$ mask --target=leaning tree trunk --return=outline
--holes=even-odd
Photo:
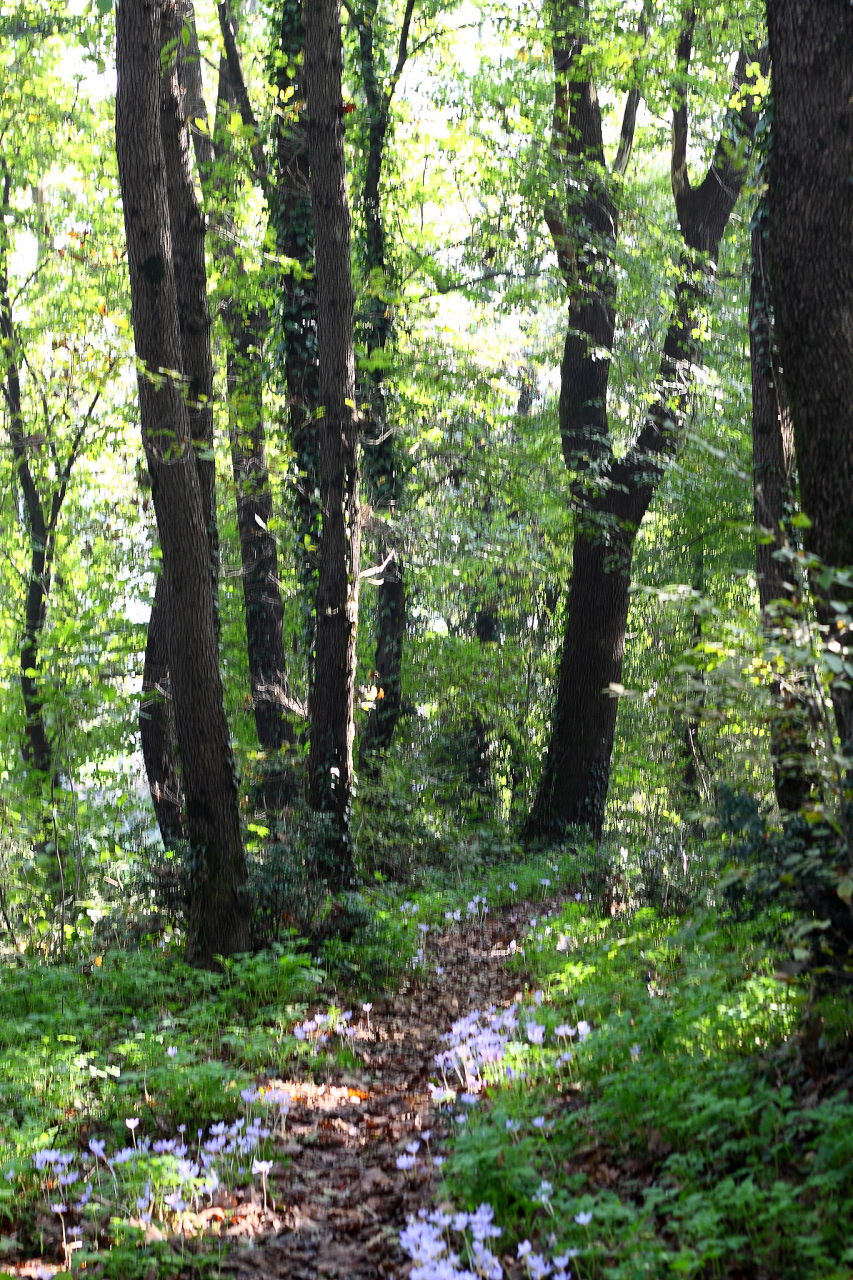
[[[584,44],[577,34],[579,12],[573,3],[555,13],[555,98],[552,152],[556,164],[583,194],[567,217],[554,200],[545,211],[561,269],[571,288],[570,326],[562,363],[559,415],[564,457],[573,479],[572,494],[577,516],[566,626],[550,741],[527,833],[547,837],[575,824],[587,825],[596,839],[601,835],[608,789],[624,651],[634,539],[681,435],[693,366],[700,356],[694,335],[696,310],[706,295],[725,228],[741,188],[744,171],[729,138],[734,130],[748,142],[755,124],[751,94],[739,115],[730,111],[708,172],[698,188],[691,187],[687,166],[687,106],[685,86],[697,16],[690,12],[679,40],[671,167],[672,188],[684,246],[672,317],[661,359],[657,399],[632,447],[619,459],[612,454],[607,411],[608,362],[601,354],[612,350],[615,314],[612,266],[619,216],[605,166],[600,114],[595,87],[576,60]],[[630,151],[638,99],[630,91],[615,171],[623,174]],[[735,74],[735,89],[744,82],[747,60],[741,52]]]
[[[360,517],[352,288],[350,254],[350,219],[347,196],[342,103],[342,50],[339,0],[311,0],[306,9],[305,77],[307,90],[316,260],[318,349],[320,372],[320,485],[322,512],[319,579],[316,603],[317,633],[308,766],[310,803],[315,810],[334,813],[341,842],[335,889],[349,883],[352,873],[349,820],[353,770],[353,714],[359,587]]]
[[[749,311],[752,412],[754,514],[758,535],[756,546],[756,567],[763,627],[768,638],[791,629],[801,604],[792,564],[778,556],[787,544],[786,525],[794,505],[795,467],[792,419],[776,347],[770,298],[766,238],[766,201],[759,203],[752,232],[752,271]],[[809,796],[810,786],[804,763],[809,759],[808,714],[801,698],[787,677],[784,686],[776,679],[771,686],[771,752],[776,798],[782,813],[798,811]]]
[[[204,219],[195,194],[189,155],[189,139],[173,64],[180,55],[181,11],[178,7],[161,12],[161,56],[164,62],[161,89],[160,126],[166,172],[172,246],[187,408],[200,485],[209,552],[209,570],[216,629],[219,633],[219,557],[213,427],[213,366],[210,341],[211,324],[207,292]],[[161,572],[155,594],[156,619],[153,610],[147,638],[139,723],[141,744],[151,794],[164,846],[170,849],[183,835],[181,816],[182,799],[175,752],[174,732],[166,694],[169,684],[167,652],[167,606],[165,581]]]
[[[793,415],[801,504],[811,523],[805,538],[806,548],[826,567],[838,569],[853,565],[853,263],[850,245],[853,205],[853,10],[846,0],[827,0],[816,6],[801,0],[766,0],[773,76],[774,114],[769,185],[769,245],[776,333]],[[828,593],[820,584],[820,570],[812,577],[818,617],[842,651],[828,654],[846,678],[833,682],[832,696],[843,753],[853,755],[853,693],[849,672],[841,666],[844,652],[851,647],[850,629],[838,625],[838,615],[827,596],[849,604],[852,592],[838,583]]]
[[[246,865],[239,824],[237,784],[223,700],[210,573],[208,531],[183,386],[176,374],[183,366],[164,150],[160,124],[160,8],[148,0],[121,0],[117,12],[116,146],[126,233],[143,445],[151,475],[168,604],[169,667],[187,810],[191,877],[188,951],[192,959],[211,964],[215,955],[247,950],[250,944]]]

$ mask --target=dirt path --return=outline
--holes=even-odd
[[[429,1202],[439,1178],[432,1159],[442,1147],[448,1120],[431,1106],[428,1084],[443,1035],[454,1020],[471,1009],[506,1004],[519,994],[519,977],[506,972],[508,922],[497,916],[475,931],[458,926],[448,934],[428,938],[425,948],[425,976],[402,982],[395,997],[372,1007],[369,1040],[363,1014],[360,1035],[352,1043],[364,1066],[356,1073],[329,1072],[324,1080],[290,1079],[269,1084],[285,1084],[296,1096],[288,1119],[288,1140],[271,1172],[270,1189],[277,1208],[264,1210],[257,1189],[245,1192],[245,1201],[232,1213],[224,1234],[243,1237],[222,1261],[222,1272],[250,1280],[279,1277],[309,1280],[319,1276],[372,1280],[398,1270],[404,1259],[396,1238],[407,1217]],[[414,1170],[402,1172],[396,1162],[414,1142],[419,1142]]]

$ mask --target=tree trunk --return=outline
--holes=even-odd
[[[364,319],[366,354],[384,350],[392,334],[392,312],[385,296],[388,284],[380,189],[385,144],[389,128],[391,99],[408,56],[408,37],[415,0],[407,0],[401,27],[397,63],[387,87],[381,88],[377,79],[374,43],[378,0],[367,0],[356,20],[362,77],[368,112],[368,143],[362,199],[365,234],[365,272],[368,282]],[[360,768],[376,770],[379,753],[389,750],[402,706],[402,661],[406,622],[405,580],[401,549],[379,534],[379,559],[389,565],[377,590],[375,678],[380,692],[358,744]],[[363,485],[373,511],[393,514],[400,501],[394,436],[388,425],[381,366],[365,375],[365,388],[370,405],[370,416],[363,447]]]
[[[752,269],[749,312],[752,407],[754,515],[759,534],[756,545],[756,567],[763,626],[769,638],[780,627],[783,631],[795,622],[800,606],[792,565],[774,555],[787,544],[786,523],[794,506],[795,466],[792,420],[775,343],[767,258],[767,208],[764,200],[757,210],[751,239]],[[788,678],[783,689],[778,680],[772,683],[771,752],[776,798],[782,812],[797,812],[808,798],[810,787],[804,765],[809,756],[808,713]]]
[[[353,709],[359,588],[360,517],[352,288],[350,254],[350,218],[347,198],[342,101],[342,53],[339,0],[311,0],[306,11],[305,65],[311,161],[311,190],[315,230],[321,421],[320,428],[322,527],[317,605],[317,636],[309,763],[309,797],[313,809],[334,813],[341,841],[337,889],[352,879],[349,821],[353,766]]]
[[[283,636],[284,609],[279,581],[276,539],[269,529],[273,513],[271,488],[266,458],[263,405],[262,316],[234,295],[226,300],[221,312],[227,335],[227,377],[230,443],[240,541],[248,659],[256,730],[260,746],[271,753],[297,741],[286,712],[296,707],[289,695]],[[222,196],[222,170],[227,158],[227,144],[223,137],[228,117],[241,97],[247,110],[251,111],[237,46],[234,20],[220,7],[220,20],[229,34],[230,61],[224,55],[220,60],[216,115],[212,134],[198,127],[195,132],[196,157],[204,188],[213,194],[214,183]],[[202,92],[194,20],[190,23],[190,41],[181,65],[186,86],[187,116],[192,120],[208,118]],[[234,246],[237,241],[233,221],[226,211],[218,218],[221,252],[230,259],[239,283],[245,277]],[[234,86],[231,62],[241,81],[239,91]]]
[[[571,3],[555,13],[555,97],[552,154],[583,194],[567,218],[554,200],[545,210],[559,262],[571,290],[570,326],[562,364],[559,416],[564,458],[571,475],[577,518],[565,636],[550,741],[527,833],[547,837],[575,824],[587,825],[597,840],[602,831],[614,738],[625,641],[633,547],[637,531],[680,438],[693,365],[699,358],[692,319],[713,274],[721,238],[741,188],[744,170],[733,157],[730,133],[735,130],[748,140],[755,125],[751,94],[739,116],[730,111],[708,172],[698,189],[691,187],[687,169],[687,119],[686,84],[696,18],[689,14],[679,41],[671,171],[673,193],[684,246],[672,317],[661,360],[657,399],[631,448],[618,460],[612,453],[607,416],[608,361],[600,353],[612,350],[615,317],[612,260],[618,225],[618,212],[606,170],[596,86],[578,70],[577,56],[583,48],[577,7]],[[615,168],[623,173],[629,155],[637,102],[630,91]],[[741,53],[735,74],[735,88],[744,82],[747,59]]]
[[[321,521],[319,428],[316,416],[320,398],[318,354],[316,277],[314,271],[315,234],[309,171],[309,138],[304,104],[305,94],[303,0],[283,0],[279,52],[294,74],[289,77],[283,64],[277,74],[277,87],[289,96],[285,108],[289,117],[296,109],[296,117],[280,125],[277,140],[277,203],[272,207],[278,252],[299,264],[299,271],[284,269],[279,281],[275,356],[286,377],[290,436],[295,458],[294,505],[295,557],[303,620],[303,649],[306,662],[309,711],[313,678],[313,666],[316,631],[315,606]]]
[[[0,266],[0,331],[3,341],[5,361],[3,391],[9,414],[9,428],[17,482],[23,495],[30,545],[30,571],[26,597],[23,634],[20,653],[20,676],[26,723],[22,749],[24,758],[42,782],[48,779],[53,769],[53,750],[46,728],[38,672],[40,640],[46,617],[46,601],[50,568],[47,561],[48,531],[43,508],[30,467],[23,414],[16,334],[8,285],[8,232],[4,228]],[[11,187],[8,174],[3,184],[3,212],[8,211]]]
[[[176,748],[169,679],[168,652],[168,626],[165,578],[162,571],[157,580],[154,602],[148,626],[139,721],[142,752],[154,808],[164,847],[173,850],[185,836],[182,817],[183,799],[176,763]]]
[[[262,390],[261,339],[257,328],[258,318],[238,315],[240,302],[231,299],[226,322],[229,340],[227,367],[231,449],[237,507],[250,677],[258,743],[267,751],[277,751],[285,744],[293,745],[297,738],[285,712],[294,705],[289,695],[283,639],[284,608],[279,584],[276,539],[269,529],[273,513],[271,492],[266,458]]]
[[[209,550],[210,578],[216,631],[219,635],[219,544],[217,524],[213,410],[213,364],[211,348],[211,320],[208,300],[205,249],[205,220],[196,196],[191,164],[189,131],[182,104],[182,93],[177,63],[182,47],[181,35],[183,23],[179,6],[163,5],[161,12],[161,57],[164,61],[161,94],[161,132],[165,164],[182,358],[181,368],[191,436],[198,475]],[[171,58],[167,48],[171,43]]]
[[[208,531],[186,404],[175,372],[183,368],[165,161],[160,126],[160,9],[152,0],[121,0],[117,13],[116,145],[126,233],[143,444],[151,476],[168,604],[168,654],[191,849],[191,891],[188,950],[192,959],[211,964],[215,955],[247,950],[250,944],[246,868],[237,807],[237,784],[223,702],[210,575]]]
[[[849,250],[853,218],[853,8],[843,0],[827,0],[816,6],[801,0],[767,0],[767,15],[773,73],[774,114],[769,185],[769,244],[776,333],[793,415],[801,504],[811,522],[804,543],[824,566],[841,569],[853,565],[853,299],[853,257]],[[851,647],[851,636],[827,598],[850,601],[851,591],[837,583],[828,594],[820,584],[820,570],[812,577],[818,617],[844,653]],[[853,693],[847,671],[843,681],[834,680],[832,696],[843,753],[853,755]]]

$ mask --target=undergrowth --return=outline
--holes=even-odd
[[[629,917],[601,920],[573,902],[545,919],[525,917],[525,963],[539,989],[518,1016],[530,1029],[523,1066],[483,1073],[490,1081],[458,1131],[443,1190],[458,1205],[492,1204],[504,1234],[501,1246],[548,1268],[544,1254],[571,1256],[575,1274],[581,1278],[662,1275],[798,1277],[849,1277],[853,1255],[847,1226],[853,1206],[853,1104],[850,1100],[847,1050],[853,1022],[849,998],[832,994],[810,1008],[805,991],[778,980],[764,942],[767,921],[732,927],[700,912],[678,923],[643,908]],[[821,1085],[818,1064],[835,1060],[837,1073]],[[542,1253],[525,1253],[531,1240]]]

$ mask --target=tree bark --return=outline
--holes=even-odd
[[[756,212],[751,238],[752,272],[749,309],[752,410],[754,516],[759,535],[756,544],[756,567],[763,627],[768,637],[794,623],[801,604],[792,565],[776,555],[788,542],[786,526],[794,506],[796,481],[792,417],[777,352],[770,294],[767,255],[767,205],[763,199]],[[787,677],[783,687],[777,679],[771,686],[773,707],[770,724],[771,756],[777,802],[783,813],[799,811],[811,791],[804,763],[809,759],[808,712]]]
[[[686,84],[696,19],[690,12],[679,40],[676,77],[677,99],[673,115],[671,181],[684,247],[671,320],[659,367],[658,396],[631,448],[620,458],[614,458],[608,432],[607,395],[610,362],[601,355],[612,350],[615,318],[612,260],[618,232],[618,210],[614,188],[607,176],[596,88],[577,68],[583,46],[578,8],[571,3],[555,12],[555,97],[552,151],[559,172],[575,181],[583,195],[566,217],[555,199],[545,211],[561,268],[570,288],[570,319],[561,372],[559,417],[564,457],[570,473],[577,519],[565,635],[549,745],[527,830],[530,835],[547,837],[575,824],[588,826],[596,840],[601,835],[608,789],[624,651],[633,549],[636,533],[680,439],[693,366],[700,356],[693,333],[695,312],[713,276],[720,240],[740,191],[744,172],[730,138],[750,137],[755,124],[751,95],[738,116],[730,110],[710,168],[699,188],[692,188],[687,169],[687,117]],[[625,165],[637,103],[629,94],[616,168]],[[743,83],[747,60],[742,52],[735,73],[735,89]]]
[[[828,568],[853,566],[853,299],[853,257],[849,251],[853,216],[853,9],[842,0],[827,0],[816,7],[799,0],[767,0],[767,16],[773,74],[774,113],[769,184],[769,244],[777,340],[792,407],[801,504],[811,523],[805,538],[806,549]],[[812,576],[817,615],[843,653],[851,648],[851,635],[826,597],[849,601],[852,593],[839,583],[828,594],[819,582],[820,570]],[[832,697],[843,753],[853,755],[853,692],[848,674],[833,683]]]
[[[116,146],[126,232],[143,444],[151,476],[168,602],[168,653],[191,851],[191,878],[188,951],[191,959],[210,964],[215,955],[247,950],[250,944],[246,867],[239,822],[236,778],[224,708],[210,577],[210,555],[202,493],[182,386],[175,374],[183,365],[163,141],[161,136],[160,7],[149,0],[121,0],[117,13]]]
[[[322,416],[320,426],[322,526],[317,603],[317,636],[309,763],[309,797],[313,809],[334,813],[341,840],[336,889],[352,879],[349,820],[353,767],[353,709],[358,613],[361,516],[359,504],[358,425],[355,403],[355,373],[349,213],[345,170],[340,0],[311,0],[306,9],[305,73],[308,110],[317,279],[317,324]]]

